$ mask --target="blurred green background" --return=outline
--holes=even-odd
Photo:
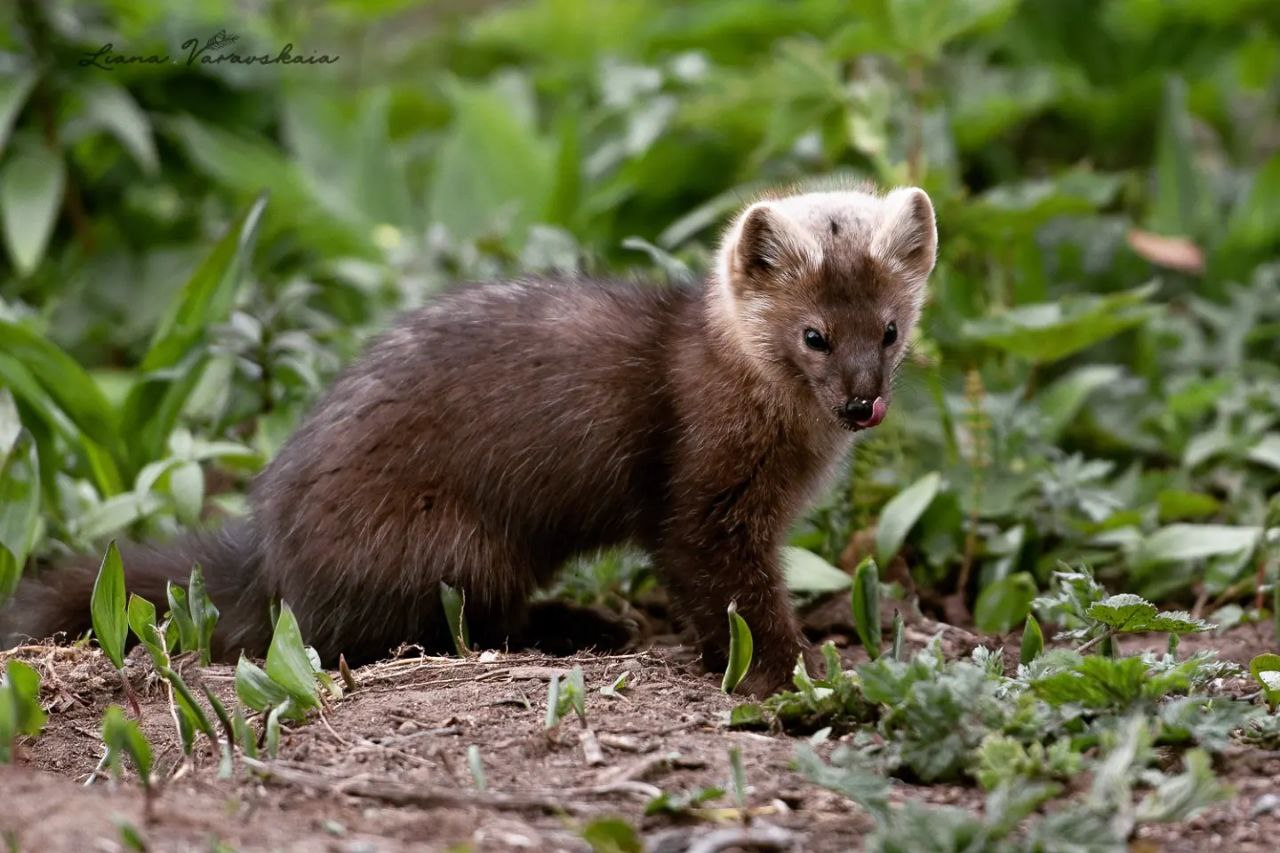
[[[621,0],[300,2],[16,0],[0,11],[0,599],[10,593],[23,567],[120,536],[157,536],[243,508],[243,489],[330,377],[393,312],[419,303],[446,282],[527,272],[637,274],[663,281],[701,277],[723,221],[762,187],[850,179],[925,186],[937,206],[942,251],[925,320],[890,420],[859,446],[850,476],[795,532],[793,543],[835,564],[869,551],[907,564],[920,588],[946,594],[962,586],[980,627],[1001,631],[1018,622],[1058,561],[1092,565],[1116,588],[1195,604],[1224,622],[1255,618],[1277,573],[1275,495],[1280,481],[1280,5],[1270,0],[731,0],[691,3]],[[609,556],[572,578],[574,594],[597,598],[630,589],[636,561]],[[289,43],[294,56],[337,58],[322,65],[187,61],[190,55],[276,56]],[[831,582],[811,561],[790,556],[799,593]],[[111,59],[167,55],[170,61],[111,63]]]

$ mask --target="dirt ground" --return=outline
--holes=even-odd
[[[531,654],[491,654],[468,660],[409,656],[355,671],[358,689],[304,724],[287,727],[274,768],[265,775],[239,766],[231,779],[217,779],[217,760],[207,747],[184,765],[164,694],[135,649],[129,669],[143,701],[143,728],[156,749],[162,788],[150,824],[144,820],[143,797],[136,780],[116,783],[100,776],[86,786],[101,758],[100,722],[105,705],[124,702],[118,677],[95,649],[33,646],[13,653],[40,669],[49,722],[44,735],[26,746],[16,766],[0,767],[0,833],[10,849],[29,851],[121,850],[121,822],[133,826],[151,850],[289,850],[310,851],[473,850],[588,851],[579,831],[594,818],[620,816],[642,831],[647,849],[658,851],[761,849],[828,851],[858,849],[874,823],[858,806],[803,779],[789,767],[798,741],[787,736],[727,731],[726,717],[735,700],[720,693],[718,679],[700,672],[687,649],[663,646],[627,655],[554,658]],[[1237,789],[1235,799],[1207,811],[1188,824],[1145,828],[1131,850],[1273,850],[1280,824],[1280,754],[1239,747],[1217,769]],[[741,748],[749,789],[752,829],[713,808],[734,806],[729,795],[700,817],[643,816],[645,803],[660,789],[670,794],[729,784],[729,746]],[[588,730],[569,718],[550,736],[543,730],[548,680],[578,664],[586,674]],[[1222,636],[1187,638],[1182,651],[1211,646],[1237,662],[1272,644],[1259,628],[1243,625]],[[916,786],[898,783],[895,796],[980,809],[983,795],[976,788],[956,785]],[[184,676],[197,693],[202,682],[227,698],[233,693],[232,668],[185,666]],[[471,745],[479,747],[488,789],[478,790],[466,756]],[[975,638],[956,629],[943,630],[949,651],[962,654]],[[626,671],[629,683],[625,698],[604,697],[598,690]],[[917,625],[908,635],[917,646],[931,634]],[[863,654],[855,648],[845,650],[851,663]],[[750,836],[767,844],[748,848]],[[1244,692],[1245,683],[1221,688]]]

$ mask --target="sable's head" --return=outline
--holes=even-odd
[[[733,223],[721,246],[712,296],[745,354],[770,377],[810,393],[814,405],[847,430],[875,427],[884,417],[890,400],[892,379],[920,313],[928,277],[935,263],[937,240],[934,212],[928,194],[917,188],[901,188],[882,196],[862,191],[819,192],[760,201],[747,208]]]

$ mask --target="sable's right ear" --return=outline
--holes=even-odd
[[[744,213],[729,236],[725,250],[728,255],[731,278],[736,281],[744,279],[759,282],[788,277],[798,270],[818,267],[821,263],[821,249],[814,239],[788,217],[765,201],[753,205]]]

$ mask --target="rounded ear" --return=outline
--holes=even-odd
[[[884,211],[881,223],[872,242],[871,251],[874,257],[889,261],[903,273],[911,284],[922,284],[934,267],[937,249],[937,235],[934,210],[930,198],[922,189],[911,187],[893,190],[883,199]]]
[[[788,217],[765,201],[751,206],[742,216],[738,225],[730,235],[724,248],[729,258],[731,275],[736,279],[741,277],[754,281],[771,280],[788,277],[801,269],[816,268],[821,262],[821,249],[814,239]]]

